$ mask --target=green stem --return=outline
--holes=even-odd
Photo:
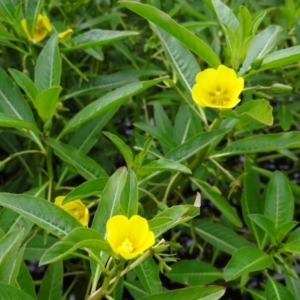
[[[48,180],[49,182],[48,193],[47,199],[50,203],[51,201],[52,192],[53,176],[53,172],[52,155],[52,148],[48,146],[47,148],[46,163],[48,175]]]
[[[45,153],[39,150],[25,150],[23,151],[22,151],[15,153],[9,155],[6,159],[2,161],[2,164],[6,164],[7,163],[16,157],[26,154],[34,153],[45,154]]]

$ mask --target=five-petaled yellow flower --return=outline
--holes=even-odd
[[[68,202],[64,204],[62,203],[65,197],[66,196],[59,196],[55,198],[55,200],[54,204],[55,204],[60,207],[66,211],[78,220],[83,226],[87,226],[89,221],[89,211],[87,207],[83,204],[81,200],[74,200],[70,202]]]
[[[204,107],[210,107],[222,109],[235,107],[240,101],[239,96],[243,89],[244,85],[244,80],[242,77],[238,77],[234,70],[223,65],[220,65],[217,69],[209,68],[203,71],[198,73],[196,77],[196,83],[192,89],[192,98],[199,106]]]
[[[155,243],[155,239],[154,234],[149,228],[147,220],[137,215],[132,216],[129,220],[126,216],[120,215],[116,215],[108,220],[106,225],[107,235],[107,240],[113,251],[117,254],[123,257],[124,259],[129,260],[134,258],[141,254],[146,250],[150,248]]]
[[[33,34],[33,36],[31,36],[29,32],[27,27],[27,23],[26,19],[22,19],[21,22],[21,24],[26,35],[28,39],[28,40],[32,41],[36,43],[42,41],[52,29],[52,26],[48,17],[43,15],[39,14],[36,22]]]

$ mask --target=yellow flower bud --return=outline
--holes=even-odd
[[[70,202],[68,202],[64,204],[62,203],[65,197],[66,196],[59,196],[55,198],[55,200],[54,204],[55,204],[63,209],[78,220],[83,226],[87,226],[89,221],[89,211],[87,207],[83,204],[81,200],[74,200]]]
[[[29,40],[35,43],[42,41],[52,29],[52,26],[48,17],[43,15],[39,14],[36,22],[33,34],[33,36],[31,36],[29,32],[27,27],[27,23],[26,19],[22,19],[21,22],[22,27],[28,39]]]

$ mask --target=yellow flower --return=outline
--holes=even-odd
[[[192,98],[199,106],[204,107],[210,107],[222,109],[227,108],[232,108],[236,106],[240,101],[239,96],[243,89],[244,85],[244,80],[242,77],[238,77],[234,70],[223,65],[221,65],[216,69],[209,68],[203,71],[198,73],[196,77],[196,83],[192,89]]]
[[[55,200],[54,204],[55,204],[63,209],[78,220],[83,226],[87,226],[89,221],[89,211],[87,207],[83,204],[81,200],[74,200],[70,202],[63,204],[62,203],[65,197],[66,196],[59,196],[55,198]]]
[[[150,248],[155,242],[154,234],[149,228],[147,220],[137,215],[132,216],[129,220],[126,216],[118,215],[113,217],[108,220],[106,226],[107,234],[107,238],[108,242],[112,249],[116,254],[121,255],[124,259],[129,260],[134,258],[141,254],[146,250]]]
[[[71,35],[73,32],[73,30],[72,29],[68,29],[58,34],[58,38],[61,39],[68,39]]]
[[[28,31],[26,19],[22,19],[21,22],[22,27],[28,39],[36,43],[42,41],[52,29],[52,26],[48,17],[43,15],[39,14],[36,22],[33,34],[33,38]]]

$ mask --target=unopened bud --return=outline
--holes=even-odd
[[[292,91],[292,87],[282,84],[276,83],[271,86],[271,92],[274,94],[280,94],[287,93]]]
[[[255,59],[254,59],[251,65],[251,68],[254,70],[259,69],[263,62],[264,58],[265,57],[259,57]]]

